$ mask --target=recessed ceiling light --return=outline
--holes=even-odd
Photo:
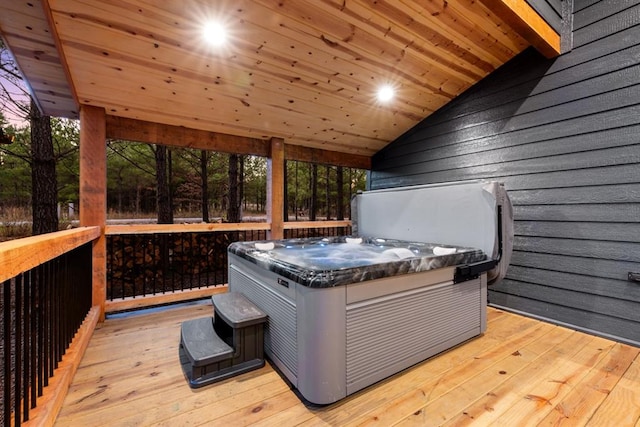
[[[384,103],[388,102],[392,100],[395,94],[395,92],[394,88],[389,85],[383,85],[385,86],[380,87],[377,93],[377,97],[380,102],[384,102]]]
[[[227,39],[227,32],[225,28],[220,23],[216,22],[210,22],[205,24],[203,28],[203,36],[206,41],[210,44],[214,46],[219,46],[224,45]]]

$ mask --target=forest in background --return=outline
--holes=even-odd
[[[265,215],[266,197],[266,158],[254,156],[245,156],[191,149],[182,149],[125,141],[112,140],[107,142],[107,205],[109,218],[154,218],[157,214],[160,223],[173,222],[172,218],[199,218],[206,222],[213,221],[239,222],[244,217],[259,217]],[[365,188],[366,170],[288,161],[286,169],[286,201],[289,220],[342,219],[350,217],[350,195]],[[13,143],[0,145],[0,217],[4,221],[29,220],[32,197],[32,161],[30,127],[13,127],[0,112],[0,125],[6,134],[13,136]],[[77,121],[51,118],[51,131],[57,180],[57,193],[63,219],[78,206],[79,184],[79,125]],[[162,197],[166,197],[170,217],[161,217]]]

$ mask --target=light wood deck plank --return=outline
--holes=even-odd
[[[178,353],[180,325],[183,320],[211,315],[211,306],[207,301],[110,318],[96,330],[69,390],[56,424],[60,426],[114,426],[259,425],[263,426],[410,425],[522,425],[634,425],[640,427],[640,349],[498,310],[488,308],[488,331],[484,334],[331,405],[320,407],[305,405],[268,362],[264,368],[199,389],[190,389],[181,370]]]
[[[470,425],[475,422],[488,425],[492,422],[515,425],[522,423],[536,425],[539,420],[545,416],[547,409],[551,410],[554,400],[560,400],[581,377],[609,351],[611,346],[602,350],[604,340],[593,337],[590,341],[579,333],[573,333],[569,339],[555,347],[536,362],[504,382],[468,407],[461,411],[459,415],[450,420],[450,425]]]
[[[384,425],[394,423],[392,416],[396,417],[403,412],[405,417],[415,417],[424,425],[439,425],[458,414],[470,403],[476,400],[478,396],[484,396],[504,381],[507,376],[528,368],[538,368],[545,365],[544,356],[561,343],[569,351],[578,343],[580,337],[571,339],[571,332],[545,324],[545,328],[539,328],[518,339],[506,341],[488,353],[479,355],[477,359],[427,383],[420,384],[418,389],[409,393],[398,402],[392,413],[378,411],[366,424],[380,421]]]

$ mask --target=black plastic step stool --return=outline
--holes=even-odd
[[[229,292],[211,296],[214,309],[214,317],[199,318],[183,322],[181,326],[181,362],[191,388],[197,388],[241,374],[264,366],[263,333],[267,315],[257,307],[241,293]]]

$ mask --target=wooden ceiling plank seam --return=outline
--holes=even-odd
[[[560,37],[558,33],[550,27],[536,11],[523,0],[480,0],[487,8],[496,14],[511,27],[515,29],[521,36],[527,40],[541,53],[548,58],[552,58],[556,57],[561,53],[560,46]]]
[[[95,73],[95,70],[90,70],[90,71],[92,74]]]
[[[443,31],[450,28],[464,39],[469,38],[476,41],[473,45],[499,60],[498,66],[529,45],[514,31],[504,31],[510,29],[503,25],[501,30],[499,25],[491,21],[492,16],[482,4],[473,0],[446,1],[446,5],[440,10],[429,8],[430,15],[441,19],[433,19],[434,24],[443,27]],[[420,1],[410,0],[400,0],[400,3],[404,4],[417,14],[424,16],[421,11],[426,10],[431,3],[424,4]],[[463,33],[457,30],[457,24],[462,21],[467,22],[468,33]],[[442,17],[447,18],[447,24],[440,23]],[[483,43],[479,42],[478,38],[487,40]]]
[[[72,43],[69,39],[64,42],[66,46],[67,46],[72,44],[79,49],[82,49],[84,45],[79,44],[74,42]],[[107,55],[107,51],[103,49],[99,49],[95,45],[94,50],[99,57],[100,53],[98,52],[102,52],[102,55]],[[170,68],[167,64],[166,68],[166,72],[171,73],[178,74],[179,70],[175,68]],[[413,104],[418,111],[415,113],[423,113],[425,106]],[[281,80],[285,83],[289,83],[292,79],[288,76],[280,76]],[[407,106],[412,106],[412,101],[406,101],[401,99],[402,102],[405,102]],[[134,62],[134,57],[128,57],[130,62]],[[210,81],[213,79],[207,79],[211,83],[217,83],[217,81]],[[365,101],[360,101],[367,105],[371,102]],[[154,66],[159,69],[164,67],[160,65]],[[141,61],[137,60],[136,61],[141,63],[141,65],[147,65]],[[342,92],[340,87],[336,92]],[[91,51],[88,47],[84,50]],[[240,67],[237,71],[243,71]],[[197,77],[197,74],[193,73],[191,74]],[[335,93],[334,92],[334,96],[340,96]],[[112,56],[116,56],[118,55],[109,54]],[[357,92],[353,92],[351,93],[357,94]],[[356,102],[355,98],[353,101]],[[181,73],[184,74],[184,71]],[[341,96],[343,98],[345,96]],[[438,104],[438,106],[442,104]],[[428,106],[425,108],[429,108]]]
[[[324,27],[316,25],[312,27],[318,34],[313,34],[309,33],[309,23],[298,20],[288,15],[289,21],[285,24],[281,24],[282,29],[286,28],[298,33],[297,36],[301,34],[317,40],[324,40],[324,44],[328,46],[340,46],[346,50],[346,44],[356,47],[355,54],[351,54],[352,59],[361,56],[362,51],[367,52],[367,46],[360,44],[359,39],[351,35],[341,36],[336,33],[335,23],[335,19],[325,19],[327,22]],[[471,70],[472,64],[462,62],[454,64],[461,59],[451,55],[448,59],[444,57],[442,53],[437,53],[434,48],[429,51],[422,53],[421,60],[425,61],[425,66],[432,67],[446,72],[453,73],[458,77],[467,80],[471,79],[474,81],[480,76],[486,74],[486,71],[481,74],[474,74]],[[395,62],[399,58],[412,58],[412,54],[408,55],[401,44],[393,45],[393,50],[400,52],[390,58],[390,62]],[[380,52],[370,51],[369,56],[376,58],[380,57]],[[257,0],[263,3],[268,0]]]
[[[458,10],[459,14],[474,22],[480,29],[496,39],[504,46],[515,54],[524,50],[531,45],[521,35],[512,29],[496,15],[492,14],[490,10],[483,4],[475,0],[458,0],[454,3],[449,3],[449,7]],[[412,0],[402,0],[405,1],[414,1]]]
[[[179,89],[180,85],[179,80],[170,85],[163,82],[156,89],[149,81],[144,85],[144,89],[136,82],[129,80],[123,80],[122,76],[105,74],[91,64],[84,64],[86,74],[91,72],[96,80],[100,81],[102,92],[120,91],[124,94],[131,94],[131,98],[136,99],[135,93],[141,90],[146,93],[150,93],[152,98],[156,100],[156,104],[183,102],[185,106],[190,104],[194,98],[189,91],[183,92]],[[330,126],[334,123],[345,122],[345,112],[338,109],[327,109],[325,105],[319,105],[313,102],[306,102],[286,103],[281,105],[271,104],[269,99],[258,99],[259,105],[263,103],[279,109],[297,113],[302,115],[303,121],[320,120]],[[243,104],[244,99],[238,96],[224,95],[230,102],[234,102],[241,111],[251,106]],[[342,125],[351,130],[357,130],[366,131],[369,127],[362,127],[356,123]],[[419,117],[406,117],[411,121],[403,125],[419,122]],[[192,107],[196,110],[205,109],[205,105],[201,104]],[[83,92],[84,98],[94,98],[97,96]],[[258,114],[268,117],[269,113],[258,110]],[[76,74],[83,71],[80,66],[75,66]],[[248,113],[247,118],[250,118],[257,113]],[[278,93],[274,92],[270,98],[277,97]],[[397,120],[400,116],[397,114],[391,117]],[[370,115],[378,109],[371,108]],[[393,123],[389,123],[390,128],[396,127]],[[214,103],[211,107],[215,110],[216,105]],[[192,86],[185,84],[186,89]],[[212,98],[211,103],[215,102]],[[240,117],[241,113],[236,116]],[[108,71],[112,71],[111,67]]]
[[[475,74],[472,70],[476,65],[467,61],[463,61],[459,56],[445,50],[436,52],[435,47],[432,43],[425,42],[422,49],[406,49],[411,44],[409,40],[397,38],[387,27],[377,25],[360,18],[357,13],[348,13],[352,11],[346,5],[356,4],[352,2],[340,7],[325,10],[338,10],[342,17],[348,21],[353,28],[362,30],[362,35],[355,32],[346,36],[337,34],[335,26],[332,22],[331,15],[324,19],[325,25],[315,25],[316,30],[325,35],[329,34],[344,44],[349,44],[365,51],[374,45],[366,39],[385,40],[385,46],[380,46],[378,51],[368,51],[372,54],[378,56],[387,54],[388,46],[399,52],[392,55],[388,60],[395,63],[398,58],[405,59],[416,55],[422,59],[429,59],[429,65],[451,72],[455,72],[464,78],[478,79],[477,76],[486,74],[482,67],[478,68],[479,73]],[[324,3],[307,3],[307,8],[320,8]],[[292,10],[289,15],[295,22],[295,18],[291,17],[291,13],[301,9],[300,2],[291,2],[286,4],[296,4],[298,8]],[[360,42],[362,36],[367,36],[364,43]],[[307,22],[296,21],[304,26]],[[375,37],[376,32],[382,36]],[[261,0],[265,2],[269,0]]]
[[[125,25],[121,25],[119,26],[122,31],[135,32],[135,28]],[[165,37],[164,36],[165,43],[168,43],[175,46],[177,43],[174,41],[170,41]],[[115,27],[117,24],[113,21],[112,21],[108,24],[112,27]],[[77,17],[80,16],[77,12],[72,14]],[[156,37],[157,38],[159,42],[160,41],[160,37]],[[72,12],[68,12],[66,13],[70,13]]]
[[[317,72],[317,70],[322,67],[318,65],[318,66],[313,67],[309,67],[307,71],[313,71]],[[264,56],[262,57],[256,57],[256,61],[261,61],[265,59]],[[461,86],[458,86],[454,89],[456,89],[455,93],[457,94],[460,90]],[[469,86],[469,84],[465,84],[462,88],[465,88]],[[298,65],[298,69],[301,69],[302,65]],[[286,64],[290,70],[290,68],[289,63],[286,63]],[[327,79],[322,79],[318,78],[319,81],[325,80]],[[283,69],[284,69],[288,68],[283,65]],[[363,80],[362,83],[366,83],[366,80]],[[450,100],[451,97],[446,98]],[[328,71],[327,73],[329,75],[330,75]],[[334,79],[336,79],[335,76]]]
[[[404,44],[409,51],[414,50],[423,53],[429,51],[428,42],[440,48],[444,46],[453,46],[446,51],[465,68],[476,68],[475,72],[482,76],[496,67],[497,60],[492,56],[488,58],[489,53],[484,45],[473,43],[471,38],[466,38],[458,32],[458,28],[449,28],[440,24],[439,19],[433,19],[429,13],[423,14],[426,5],[422,5],[418,10],[410,10],[405,3],[397,1],[380,3],[384,7],[392,10],[394,14],[398,15],[398,21],[388,23],[388,37],[396,39]],[[353,1],[349,3],[351,9],[358,7],[361,11],[371,6],[372,2],[364,1],[360,2]],[[379,3],[377,1],[373,10],[375,17],[382,21],[389,21],[388,17],[377,12]],[[425,43],[424,39],[430,40]]]
[[[435,27],[444,35],[450,38],[456,44],[474,53],[484,61],[492,66],[491,72],[514,56],[515,52],[502,44],[499,40],[488,33],[483,31],[479,31],[479,27],[470,19],[471,16],[460,15],[447,1],[447,6],[440,12],[435,12],[427,13],[426,18],[436,13],[439,19],[434,19],[422,25],[429,25]],[[416,22],[420,22],[420,17],[425,17],[424,9],[410,9],[415,4],[406,4],[407,11],[413,11]],[[449,25],[442,21],[446,18],[451,24]],[[398,5],[405,5],[405,3],[399,1]],[[460,31],[460,26],[467,31]],[[453,23],[458,24],[452,27]],[[454,10],[455,14],[451,13]]]
[[[455,10],[449,7],[449,2],[442,2],[442,6],[429,2],[425,2],[413,8],[401,1],[381,1],[361,0],[359,1],[352,1],[348,4],[361,4],[363,8],[369,7],[376,14],[381,9],[389,11],[381,15],[387,18],[392,13],[397,16],[395,23],[395,28],[389,27],[389,37],[393,37],[395,32],[399,34],[395,37],[401,37],[400,33],[403,29],[414,35],[415,40],[425,39],[438,46],[452,46],[447,49],[452,56],[462,59],[469,65],[479,68],[483,75],[489,73],[513,54],[505,51],[494,38],[493,49],[490,49],[491,45],[486,42],[486,35],[478,33],[474,25],[463,16],[452,16]],[[430,31],[432,35],[427,35]]]

